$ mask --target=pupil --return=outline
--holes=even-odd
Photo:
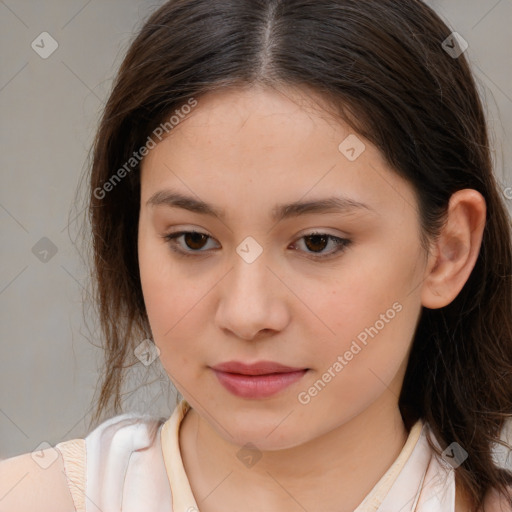
[[[201,240],[202,238],[204,243],[204,239],[206,239],[206,235],[199,233],[189,233],[185,235],[185,241],[187,245],[188,246],[193,249],[198,249],[202,247]],[[192,246],[196,243],[199,243],[200,247],[198,247]],[[188,240],[192,239],[192,245],[190,244]]]
[[[306,237],[306,246],[311,250],[316,251],[316,250],[320,251],[325,248],[325,247],[327,240],[327,236],[323,235],[313,235]],[[323,246],[319,248],[317,247],[310,247],[311,244],[308,244],[308,240],[311,240],[316,241],[321,240],[320,245]],[[313,242],[313,246],[318,245]]]

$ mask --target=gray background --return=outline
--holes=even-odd
[[[99,332],[86,330],[93,322],[82,309],[82,298],[87,289],[87,270],[74,243],[82,220],[75,194],[87,164],[86,159],[103,104],[106,99],[113,77],[134,32],[148,15],[163,3],[138,0],[107,0],[46,1],[0,0],[0,37],[2,52],[0,79],[0,114],[2,190],[0,200],[0,222],[3,233],[0,293],[2,320],[0,370],[0,459],[31,451],[44,442],[54,445],[61,441],[84,436],[95,391],[102,351],[97,347]],[[470,44],[467,52],[487,108],[493,143],[497,177],[505,196],[511,197],[512,185],[510,134],[512,129],[512,76],[510,52],[512,40],[509,24],[512,17],[512,0],[434,0],[429,3],[453,29],[460,33]],[[124,408],[168,417],[174,407],[175,396],[167,391],[168,380],[157,360],[149,369],[140,363],[134,370],[129,389],[141,389],[127,394]],[[32,42],[45,30],[58,42],[58,49],[47,59],[41,58],[31,47]],[[49,254],[45,263],[32,251],[50,242],[41,238],[49,239],[58,252]],[[512,199],[507,199],[507,206],[512,212]]]

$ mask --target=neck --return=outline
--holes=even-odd
[[[333,510],[351,512],[360,504],[398,456],[408,437],[395,398],[391,393],[387,393],[359,415],[323,435],[291,448],[261,452],[262,457],[252,467],[245,467],[236,456],[241,447],[225,441],[192,407],[183,420],[180,431],[180,444],[185,470],[189,478],[191,487],[201,512],[239,510],[242,502],[245,510]]]

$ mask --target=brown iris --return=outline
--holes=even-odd
[[[308,249],[312,250],[314,252],[318,251],[319,252],[323,250],[328,242],[329,236],[325,235],[318,235],[314,234],[316,235],[312,235],[304,237],[305,243]],[[311,244],[307,242],[312,240],[314,242]],[[322,247],[317,247],[320,245]]]

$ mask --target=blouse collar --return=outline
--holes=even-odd
[[[425,512],[433,510],[437,512],[454,512],[455,502],[455,483],[453,469],[448,463],[444,464],[434,454],[427,441],[428,427],[421,419],[414,424],[398,457],[354,512]],[[179,430],[181,422],[191,406],[186,400],[182,399],[170,417],[163,425],[161,431],[161,441],[163,456],[172,495],[172,512],[198,512],[199,509],[192,492],[184,467],[179,444]]]

